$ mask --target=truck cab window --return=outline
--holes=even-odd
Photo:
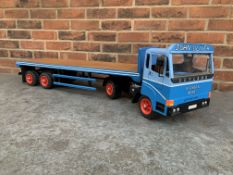
[[[146,61],[146,68],[149,68],[150,58],[150,54],[147,54]]]
[[[163,56],[159,56],[158,55],[157,60],[155,64],[152,64],[151,69],[155,72],[160,74],[161,75],[164,73],[165,59],[167,57]]]

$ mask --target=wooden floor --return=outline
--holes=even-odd
[[[78,61],[74,60],[56,59],[42,58],[40,59],[35,59],[25,60],[23,61],[29,62],[47,64],[57,65],[68,66],[73,66],[84,67],[102,69],[115,70],[128,71],[133,72],[137,72],[137,65],[133,64],[115,63],[109,62],[91,61]]]

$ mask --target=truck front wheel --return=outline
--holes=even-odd
[[[152,104],[149,98],[144,96],[142,96],[139,101],[139,107],[142,114],[146,119],[154,119]]]
[[[121,90],[119,85],[115,82],[111,80],[108,80],[105,85],[105,91],[107,96],[112,99],[116,99],[120,97],[121,95]]]
[[[41,74],[39,80],[40,78],[40,83],[41,87],[45,88],[46,89],[51,89],[53,85],[53,79],[51,74],[49,73],[43,73]]]
[[[28,71],[23,75],[24,77],[23,78],[28,85],[31,86],[36,86],[38,84],[39,76],[37,72],[32,70],[29,71]]]

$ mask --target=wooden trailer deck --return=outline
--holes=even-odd
[[[47,64],[51,65],[68,66],[80,67],[91,68],[100,69],[111,70],[115,70],[133,72],[137,73],[137,65],[135,64],[116,63],[109,62],[91,61],[84,61],[70,60],[62,59],[58,59],[40,58],[42,59],[37,59],[23,60],[26,62],[30,63]]]

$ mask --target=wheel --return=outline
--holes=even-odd
[[[153,110],[152,104],[149,98],[144,96],[142,96],[139,101],[139,107],[141,112],[144,117],[151,120],[152,119],[154,119]]]
[[[45,88],[46,89],[51,89],[53,85],[53,81],[52,74],[50,73],[42,73],[39,78],[41,87]]]
[[[107,96],[112,99],[116,99],[120,97],[121,95],[121,90],[119,85],[115,82],[111,80],[108,80],[105,86],[105,91]]]
[[[27,71],[23,76],[24,76],[23,79],[23,81],[24,79],[26,83],[31,86],[36,86],[38,84],[39,76],[39,75],[36,71],[30,70],[31,71]]]

